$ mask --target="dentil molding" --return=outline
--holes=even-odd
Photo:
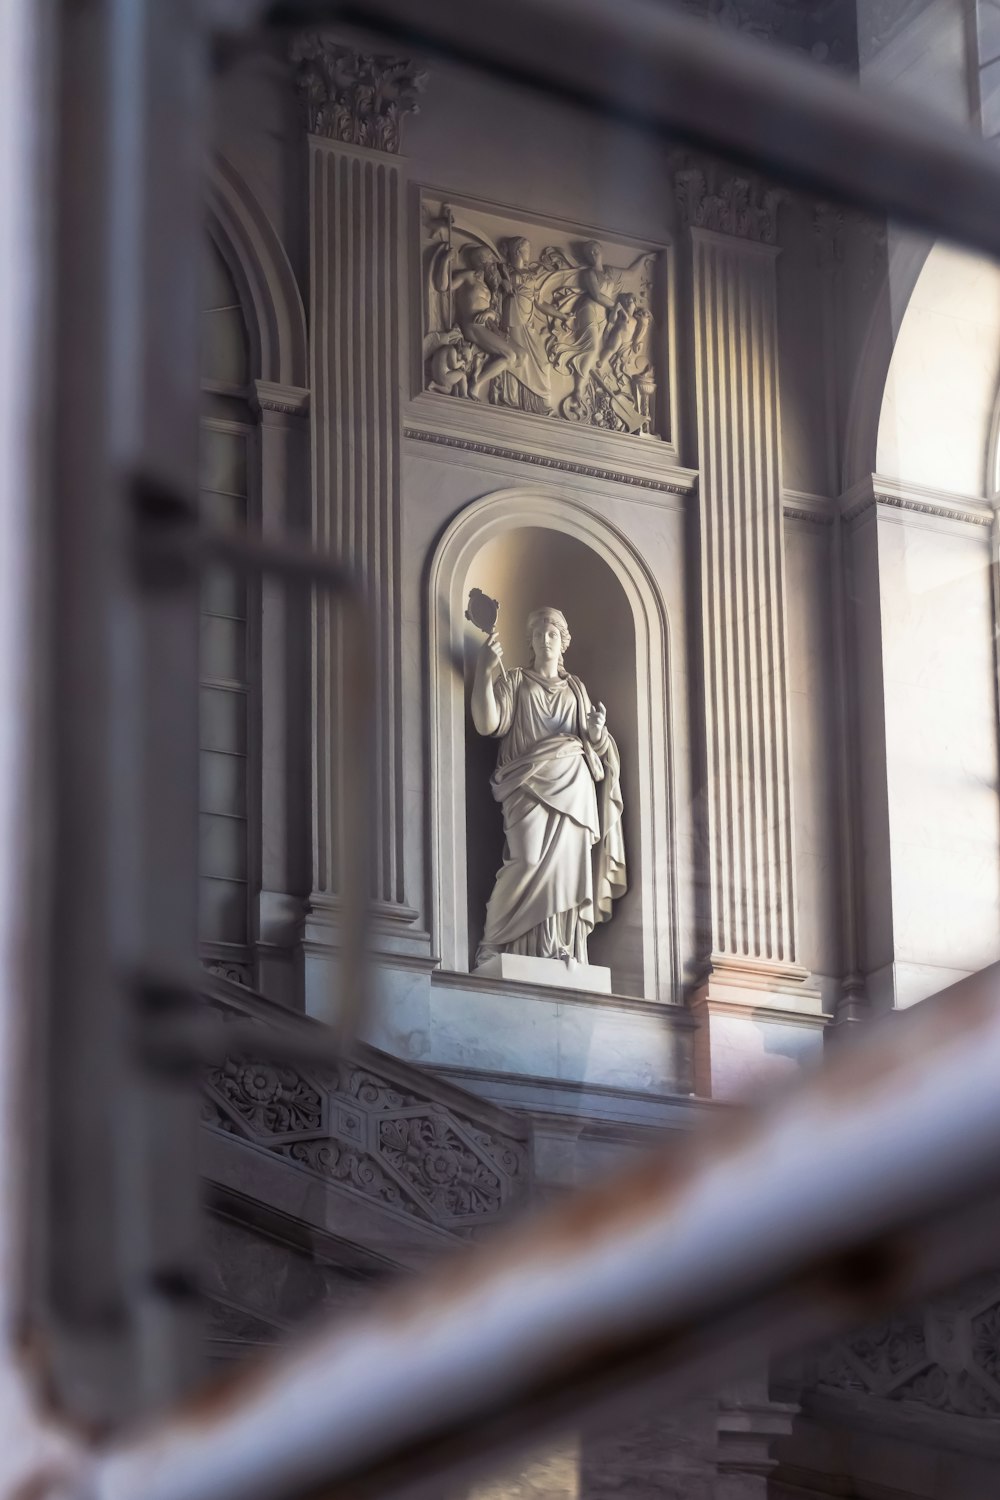
[[[409,60],[386,55],[364,53],[320,33],[305,33],[296,37],[291,48],[291,60],[296,66],[295,80],[305,108],[308,132],[346,144],[395,153],[400,151],[402,119],[407,115],[419,113],[418,96],[426,86],[427,72]]]
[[[840,497],[841,517],[845,524],[855,522],[871,509],[880,506],[977,527],[990,528],[993,522],[993,507],[985,499],[931,488],[875,474],[866,477]]]
[[[596,463],[590,464],[523,447],[508,446],[441,431],[420,428],[409,424],[404,427],[404,437],[409,440],[442,446],[481,456],[540,466],[554,471],[603,480],[663,493],[690,495],[696,487],[697,477],[693,470],[674,469],[672,478],[662,478],[634,470],[617,469]]]
[[[271,412],[283,415],[302,416],[308,412],[310,392],[307,388],[282,384],[264,380],[257,380],[254,384],[252,402],[258,413]]]

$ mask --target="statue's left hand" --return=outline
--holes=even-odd
[[[606,719],[606,710],[604,704],[599,702],[590,708],[587,718],[587,733],[592,743],[598,743],[604,734]]]

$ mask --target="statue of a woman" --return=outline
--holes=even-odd
[[[619,756],[615,742],[606,729],[604,704],[593,705],[581,680],[565,671],[562,657],[571,640],[564,615],[549,606],[531,613],[526,624],[533,665],[502,675],[502,648],[494,630],[479,654],[472,696],[472,715],[478,733],[501,739],[492,792],[502,807],[505,833],[504,860],[489,901],[477,964],[503,952],[587,963],[587,937],[597,923],[610,919],[613,901],[626,891]]]

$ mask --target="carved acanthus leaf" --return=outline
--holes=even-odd
[[[427,73],[411,61],[381,54],[366,54],[337,42],[322,33],[306,33],[297,37],[290,53],[296,68],[296,81],[305,107],[309,132],[345,143],[395,153],[400,150],[402,120],[406,115],[419,113],[418,95],[426,87]]]
[[[681,220],[687,226],[706,229],[770,245],[776,242],[778,208],[786,195],[780,190],[768,187],[753,178],[739,175],[712,177],[699,167],[686,167],[675,174],[675,195]]]

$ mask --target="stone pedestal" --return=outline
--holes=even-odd
[[[507,980],[529,985],[552,986],[608,994],[612,994],[611,968],[579,963],[573,960],[565,961],[505,953],[484,961],[473,972],[474,976]]]

